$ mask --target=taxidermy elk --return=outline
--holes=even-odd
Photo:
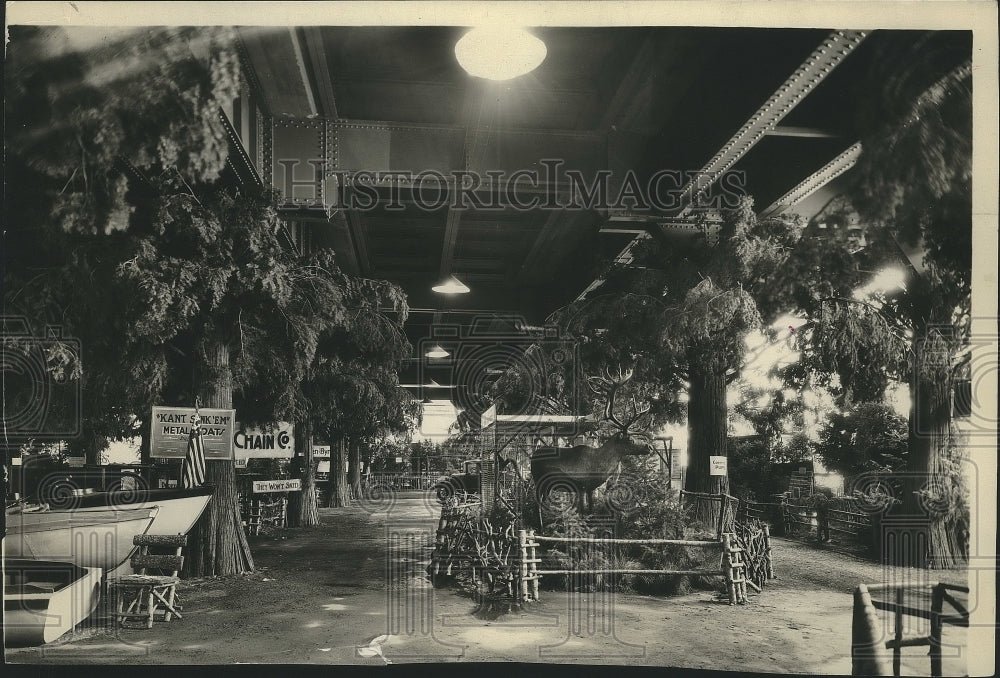
[[[581,513],[586,510],[586,504],[593,510],[593,492],[606,482],[626,455],[647,455],[653,452],[648,440],[641,440],[645,436],[629,429],[637,420],[648,412],[651,406],[639,410],[633,397],[631,404],[631,414],[623,422],[614,415],[615,396],[618,391],[633,375],[633,370],[623,373],[620,369],[618,377],[613,379],[606,371],[607,376],[587,379],[594,391],[607,397],[603,419],[613,424],[617,430],[605,443],[598,447],[579,445],[571,447],[539,447],[532,453],[530,465],[538,500],[541,505],[552,491],[568,491],[572,493]]]

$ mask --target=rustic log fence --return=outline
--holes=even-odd
[[[723,577],[730,604],[746,604],[748,586],[760,594],[767,580],[775,578],[768,526],[756,521],[744,523],[731,522],[733,531],[724,532],[716,538],[700,539],[630,539],[544,536],[518,527],[512,515],[502,519],[485,515],[482,502],[475,500],[443,506],[439,522],[429,569],[432,585],[438,586],[441,577],[468,574],[481,593],[508,598],[520,603],[539,600],[539,582],[544,575],[586,577],[602,575],[685,576]],[[582,568],[543,568],[539,549],[544,544],[615,548],[637,546],[705,547],[717,550],[718,566],[682,569],[653,569],[608,567]]]
[[[518,542],[521,553],[519,596],[522,601],[537,601],[539,597],[539,581],[543,575],[567,575],[580,576],[603,575],[724,576],[730,605],[747,603],[747,583],[759,593],[762,589],[763,581],[759,584],[751,577],[747,577],[748,567],[747,550],[738,536],[733,533],[724,533],[720,539],[695,540],[687,539],[627,539],[564,537],[551,537],[536,534],[533,530],[519,530]],[[542,559],[538,557],[538,549],[543,543],[560,544],[614,546],[655,545],[719,548],[721,565],[719,569],[644,569],[608,568],[586,569],[538,569]],[[763,572],[763,579],[774,577],[769,540],[766,529],[761,531],[764,560],[756,571]]]
[[[969,610],[951,593],[969,593],[969,587],[937,582],[919,586],[882,584],[870,585],[860,584],[855,591],[852,630],[852,675],[890,675],[887,649],[892,649],[891,675],[898,677],[901,673],[902,647],[929,646],[931,676],[935,678],[942,676],[942,633],[944,625],[969,627]],[[929,620],[929,634],[906,638],[904,635],[904,616],[912,616]],[[883,642],[882,623],[876,610],[892,612],[894,621],[892,638]],[[929,610],[908,603],[907,597],[913,598],[923,593],[924,600],[930,592]],[[891,592],[892,601],[885,601],[873,596],[885,592]],[[946,613],[944,607],[946,603],[954,609]]]
[[[499,521],[495,525],[488,516],[483,515],[483,504],[478,500],[443,507],[437,530],[430,571],[432,585],[438,585],[440,576],[452,576],[458,572],[468,573],[475,584],[484,584],[488,595],[514,598],[519,567],[519,551],[516,546],[513,521]]]
[[[776,535],[791,538],[820,538],[823,528],[847,541],[871,549],[877,548],[871,514],[858,511],[830,508],[826,509],[826,526],[822,525],[822,513],[815,506],[795,504],[787,502],[756,502],[743,500],[740,504],[737,516],[739,521],[743,522],[755,519],[769,524]]]
[[[288,501],[287,497],[281,497],[271,501],[265,498],[249,500],[246,523],[249,534],[255,536],[259,535],[263,526],[285,527],[287,523],[287,513]]]

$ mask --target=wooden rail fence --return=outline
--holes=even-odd
[[[480,589],[491,595],[507,596],[521,603],[539,600],[539,582],[544,575],[588,576],[607,575],[682,576],[723,576],[730,605],[747,603],[747,586],[760,593],[766,580],[775,578],[768,526],[756,521],[733,524],[733,531],[726,531],[717,538],[703,539],[630,539],[544,536],[521,528],[512,513],[506,520],[493,517],[494,523],[484,514],[482,501],[473,499],[456,505],[450,503],[443,506],[429,569],[432,585],[437,585],[440,577],[467,572]],[[720,564],[716,567],[669,569],[600,567],[571,569],[563,567],[543,568],[538,549],[544,544],[602,547],[656,546],[701,547],[717,549]],[[732,522],[735,511],[724,511]]]
[[[748,584],[757,591],[761,591],[760,587],[751,579],[746,576],[747,563],[744,557],[744,549],[738,545],[734,534],[725,532],[720,540],[650,539],[609,539],[559,537],[550,537],[536,534],[533,530],[519,530],[518,542],[521,553],[519,594],[522,601],[539,600],[539,579],[545,575],[575,575],[579,576],[617,574],[631,574],[675,576],[724,576],[730,605],[747,603],[746,588]],[[564,543],[612,546],[643,545],[666,545],[700,547],[720,547],[721,570],[699,569],[673,570],[659,569],[626,569],[610,568],[588,569],[539,569],[540,560],[537,550],[544,543]],[[767,552],[767,569],[773,578],[773,568],[770,563],[770,549],[768,545]]]
[[[793,538],[807,536],[820,537],[822,513],[814,506],[772,502],[756,502],[744,500],[739,507],[738,520],[756,519],[770,524],[775,530],[777,535]],[[826,528],[831,533],[836,533],[850,541],[868,547],[873,547],[872,519],[869,514],[856,511],[831,508],[826,510]]]
[[[903,647],[929,646],[931,677],[938,678],[943,675],[941,644],[943,625],[969,627],[969,613],[965,606],[953,596],[952,592],[970,593],[968,587],[943,583],[931,583],[922,586],[881,584],[873,585],[860,584],[855,591],[852,630],[852,675],[890,675],[886,649],[892,649],[892,676],[901,676],[901,651]],[[929,634],[905,638],[903,616],[913,616],[930,620]],[[893,613],[894,625],[893,638],[883,641],[877,609]],[[930,591],[930,609],[925,609],[906,604],[906,594],[920,591]],[[891,591],[893,600],[888,602],[871,596]],[[954,612],[946,613],[944,609],[945,602],[953,608]]]

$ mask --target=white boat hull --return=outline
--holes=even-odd
[[[203,512],[212,496],[205,495],[170,499],[155,499],[128,504],[127,509],[149,509],[157,506],[159,510],[151,525],[146,533],[152,535],[170,535],[187,534],[193,527]],[[85,507],[74,510],[78,514],[106,510],[104,507]]]
[[[123,564],[134,550],[133,537],[147,532],[160,509],[152,507],[136,509],[107,509],[91,511],[41,511],[6,515],[7,534],[3,541],[4,558],[27,558],[38,560],[69,562],[84,568],[99,568],[107,573]]]
[[[83,568],[67,562],[41,561],[5,558],[3,562],[4,588],[4,644],[8,647],[36,646],[52,642],[69,631],[92,614],[100,598],[102,570],[98,568]]]

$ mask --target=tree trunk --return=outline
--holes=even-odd
[[[918,567],[951,568],[966,565],[968,558],[968,519],[965,502],[960,500],[964,492],[958,461],[951,458],[949,441],[951,412],[950,381],[947,370],[934,370],[919,364],[911,381],[911,407],[909,419],[909,449],[908,472],[904,480],[904,494],[901,505],[891,511],[882,535],[886,556],[896,564]],[[923,357],[919,343],[913,347],[920,363]]]
[[[340,438],[331,441],[331,457],[329,479],[328,507],[336,508],[346,507],[350,505],[350,496],[345,467],[345,438]]]
[[[147,420],[143,420],[140,429],[140,465],[148,465],[152,464],[151,449],[151,422]]]
[[[206,482],[215,484],[215,491],[200,519],[190,533],[185,562],[187,574],[194,577],[238,574],[253,570],[254,566],[239,510],[234,464],[232,460],[210,460],[206,461]],[[232,409],[232,379],[230,370],[228,345],[222,342],[214,342],[207,347],[208,372],[196,381],[204,408]]]
[[[688,409],[689,439],[688,446],[688,465],[685,484],[686,491],[708,493],[729,493],[728,476],[714,476],[710,474],[712,456],[727,456],[727,415],[726,382],[724,373],[718,374],[692,361],[689,365],[690,383]],[[694,501],[694,517],[714,529],[718,525],[720,502],[702,499]]]
[[[353,436],[349,439],[348,452],[348,478],[350,486],[350,492],[353,499],[358,500],[362,498],[361,474],[360,470],[361,444],[360,440],[357,436]]]
[[[296,457],[300,464],[301,492],[291,494],[289,505],[289,525],[293,527],[311,527],[319,524],[318,509],[315,488],[315,476],[312,446],[311,425],[307,421],[297,423],[295,437]]]

